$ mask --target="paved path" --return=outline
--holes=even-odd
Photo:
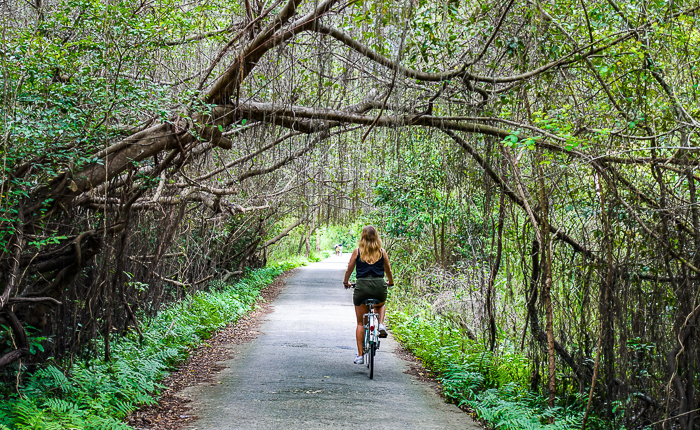
[[[376,357],[375,380],[369,380],[366,366],[355,365],[354,312],[351,300],[352,292],[342,289],[342,277],[350,254],[346,254],[304,267],[286,280],[287,286],[274,303],[274,311],[267,316],[260,329],[263,334],[249,344],[235,346],[234,358],[226,363],[227,368],[219,374],[218,384],[204,384],[187,389],[182,395],[192,399],[193,413],[200,418],[187,429],[273,429],[277,430],[298,429],[304,430],[358,428],[387,429],[481,429],[467,414],[442,400],[432,387],[418,381],[404,372],[409,365],[393,353],[398,346],[392,338],[384,339]],[[367,422],[372,417],[376,418],[374,425]]]

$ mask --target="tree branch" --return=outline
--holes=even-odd
[[[279,234],[273,238],[265,242],[260,248],[266,248],[276,243],[280,240],[288,235],[292,230],[307,221],[307,217],[303,217],[298,219],[295,223],[286,228]]]

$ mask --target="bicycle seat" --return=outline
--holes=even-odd
[[[374,299],[366,299],[362,301],[363,306],[364,305],[378,305],[380,302],[378,300]]]

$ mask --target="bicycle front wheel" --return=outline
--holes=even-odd
[[[373,377],[375,362],[376,344],[372,343],[370,347],[369,358],[369,375],[370,379],[373,379]]]

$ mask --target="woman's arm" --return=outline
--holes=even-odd
[[[384,270],[388,280],[388,285],[392,285],[394,284],[393,279],[393,275],[392,273],[388,255],[385,250],[382,249],[384,260]]]
[[[352,254],[344,277],[343,283],[346,289],[349,288],[349,280],[352,273],[355,268],[356,260],[358,251],[355,249]]]

